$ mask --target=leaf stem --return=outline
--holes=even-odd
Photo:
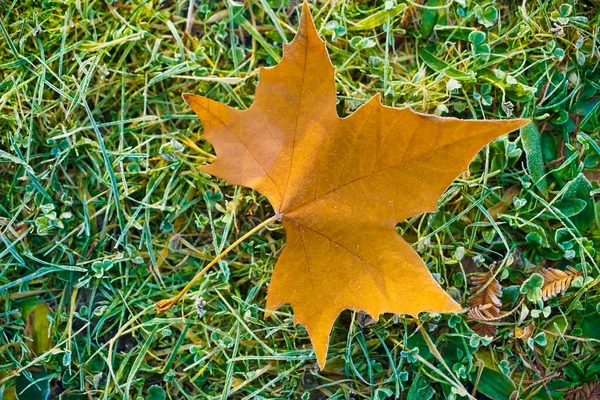
[[[279,214],[276,214],[258,225],[249,231],[241,237],[213,259],[209,264],[196,274],[180,292],[175,296],[169,299],[162,300],[155,303],[157,313],[159,314],[166,311],[179,301],[200,278],[214,265],[228,253],[253,234],[255,233],[272,222],[279,220],[283,217]]]

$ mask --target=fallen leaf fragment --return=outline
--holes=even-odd
[[[532,337],[535,327],[534,323],[533,322],[523,328],[519,327],[520,326],[515,327],[515,336],[519,339],[521,339],[525,341],[531,337]]]
[[[23,308],[23,314],[25,321],[25,328],[27,337],[32,340],[26,342],[28,346],[37,357],[52,348],[52,341],[49,335],[49,330],[50,322],[47,316],[52,312],[48,305],[35,299],[30,299],[25,302]]]
[[[469,309],[468,316],[470,320],[478,321],[472,328],[479,336],[485,336],[494,337],[497,332],[497,326],[483,322],[481,321],[494,321],[501,318],[501,311],[502,304],[500,300],[502,293],[501,285],[491,272],[486,273],[482,273],[471,276],[471,296],[468,301]]]
[[[469,163],[481,148],[498,137],[526,125],[529,121],[524,119],[475,121],[436,117],[417,113],[408,108],[397,109],[383,106],[378,94],[347,118],[337,117],[334,71],[324,43],[318,34],[305,1],[298,32],[293,42],[284,46],[284,56],[276,67],[262,70],[254,102],[248,110],[238,110],[201,96],[185,94],[184,99],[198,115],[204,126],[204,138],[213,144],[217,155],[216,161],[200,170],[235,184],[250,187],[266,196],[280,217],[286,232],[286,245],[276,265],[269,288],[267,309],[274,310],[284,303],[290,303],[294,309],[295,321],[305,326],[310,336],[321,368],[325,366],[330,330],[339,313],[348,308],[365,311],[375,318],[386,312],[416,316],[422,311],[441,312],[458,311],[461,307],[443,291],[412,247],[395,232],[397,222],[419,213],[435,211],[437,200],[455,178],[467,169]]]
[[[570,286],[574,278],[584,275],[582,274],[584,273],[570,266],[565,271],[552,268],[546,268],[540,271],[540,273],[544,279],[544,283],[542,289],[542,299],[545,301],[559,294],[564,294]]]

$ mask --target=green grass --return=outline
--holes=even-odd
[[[250,107],[261,67],[275,65],[297,26],[299,6],[294,0],[255,0],[242,3],[202,0],[190,14],[187,0],[137,2],[0,0],[0,398],[35,399],[62,395],[62,399],[323,398],[460,398],[455,387],[464,387],[478,399],[506,399],[513,391],[518,399],[587,398],[600,374],[600,297],[598,185],[600,153],[600,18],[598,1],[499,1],[410,2],[402,13],[386,12],[380,2],[325,1],[311,8],[337,70],[338,112],[346,116],[378,91],[386,105],[463,118],[531,117],[537,129],[510,134],[488,146],[440,200],[439,211],[402,221],[398,230],[417,250],[441,285],[466,308],[472,273],[493,270],[503,289],[502,301],[507,312],[523,301],[513,314],[495,323],[499,331],[491,342],[474,333],[466,315],[421,315],[425,338],[412,318],[388,315],[375,324],[365,314],[345,311],[333,329],[327,369],[319,372],[306,331],[293,323],[292,309],[284,306],[268,319],[263,318],[266,290],[274,264],[286,238],[280,225],[268,226],[228,255],[174,309],[157,317],[153,303],[175,294],[199,270],[227,246],[274,213],[264,198],[246,188],[234,187],[198,172],[195,167],[210,160],[211,147],[201,139],[201,124],[180,98],[182,92],[198,93],[238,108]],[[537,302],[536,272],[548,267],[564,269],[569,265],[583,272],[565,294]],[[431,337],[451,372],[429,351],[427,338]],[[515,337],[526,326],[532,326],[531,341]],[[374,28],[363,20],[378,11]]]

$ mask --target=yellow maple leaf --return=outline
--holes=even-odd
[[[299,31],[294,40],[284,47],[284,56],[276,67],[262,70],[254,102],[248,110],[237,110],[199,95],[185,94],[184,99],[198,115],[204,126],[204,138],[212,143],[217,153],[216,161],[200,170],[235,184],[250,187],[265,195],[281,218],[286,234],[286,245],[276,265],[268,291],[267,309],[274,310],[284,303],[292,304],[296,322],[305,326],[315,349],[319,365],[325,366],[330,330],[339,313],[346,309],[363,310],[375,318],[384,312],[417,316],[421,312],[453,312],[461,308],[437,283],[418,255],[395,231],[398,222],[416,214],[435,210],[437,200],[455,178],[462,173],[479,150],[492,140],[527,124],[526,119],[473,121],[424,115],[407,108],[400,109],[383,106],[378,94],[347,118],[337,117],[334,72],[325,44],[319,37],[305,1]]]

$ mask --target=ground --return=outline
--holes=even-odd
[[[377,322],[362,313],[344,311],[334,326],[326,369],[319,371],[305,328],[293,324],[293,311],[286,306],[264,319],[266,288],[285,237],[279,223],[258,231],[228,255],[196,284],[183,300],[165,314],[156,315],[154,303],[174,295],[219,252],[274,213],[264,197],[244,187],[230,186],[195,169],[209,160],[212,149],[202,138],[202,125],[180,97],[183,92],[197,93],[240,109],[250,107],[261,67],[275,65],[281,56],[283,43],[294,38],[301,4],[293,0],[215,1],[148,1],[141,2],[0,0],[0,398],[122,399],[249,398],[354,399],[364,398],[591,399],[600,395],[600,326],[598,248],[600,242],[598,209],[600,146],[599,2],[595,1],[368,1],[310,1],[313,15],[335,66],[339,115],[347,115],[378,92],[387,106],[410,106],[419,112],[470,119],[524,117],[534,123],[488,145],[440,199],[438,211],[400,222],[398,232],[416,249],[443,288],[466,309],[458,314],[422,314],[420,318],[386,315]]]

